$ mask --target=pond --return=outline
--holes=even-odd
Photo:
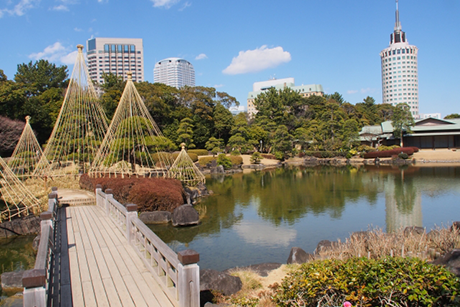
[[[425,226],[428,231],[436,226],[449,225],[460,218],[460,167],[414,167],[364,166],[359,168],[349,167],[293,167],[207,178],[207,187],[215,193],[211,196],[203,199],[199,205],[206,213],[199,226],[176,228],[169,225],[156,225],[150,227],[175,251],[191,248],[200,253],[199,267],[219,270],[268,262],[286,263],[291,247],[297,246],[310,253],[314,251],[319,241],[345,239],[350,233],[377,227],[389,232],[408,226]]]

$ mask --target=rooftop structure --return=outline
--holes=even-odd
[[[396,0],[396,18],[394,31],[390,36],[390,46],[380,51],[381,62],[383,103],[387,103],[395,106],[400,103],[405,103],[410,106],[411,115],[415,118],[419,118],[418,76],[418,48],[408,43],[405,33],[402,29],[399,17],[399,13],[398,0]]]
[[[162,83],[173,87],[180,88],[184,86],[195,87],[195,72],[192,64],[186,60],[181,58],[175,58],[171,57],[162,60],[156,63],[153,71],[154,75],[154,83]]]

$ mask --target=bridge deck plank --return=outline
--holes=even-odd
[[[146,267],[133,248],[127,241],[123,233],[98,206],[73,206],[67,208],[68,225],[67,229],[68,233],[70,267],[72,294],[74,306],[173,306],[160,287],[155,281]]]

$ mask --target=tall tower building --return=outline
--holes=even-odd
[[[155,64],[153,72],[154,74],[154,83],[163,83],[170,86],[178,88],[185,86],[195,87],[195,72],[192,64],[184,59],[170,57],[172,58],[167,58],[160,61]]]
[[[125,81],[127,77],[126,73],[131,70],[132,74],[132,80],[139,82],[144,81],[143,40],[136,38],[92,38],[87,41],[87,54],[88,68],[91,79],[101,84],[103,83],[102,73],[112,73],[123,78]]]
[[[400,103],[405,103],[410,106],[411,115],[415,118],[419,117],[418,77],[418,66],[417,61],[418,47],[409,44],[406,38],[405,32],[402,31],[401,24],[399,18],[399,13],[398,0],[396,0],[396,19],[394,31],[390,36],[390,46],[380,52],[382,77],[382,85],[383,103],[388,103],[395,106]]]

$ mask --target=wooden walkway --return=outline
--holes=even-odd
[[[127,241],[126,237],[105,213],[98,206],[72,206],[66,208],[68,245],[71,287],[73,306],[173,306],[131,245]]]

